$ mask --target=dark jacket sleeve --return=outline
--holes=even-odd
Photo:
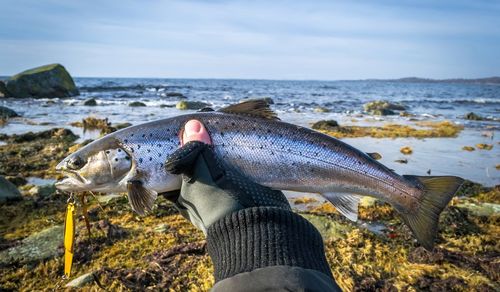
[[[214,264],[215,284],[212,291],[248,291],[277,290],[300,291],[341,291],[333,278],[325,256],[322,237],[313,225],[300,216],[290,211],[269,207],[256,207],[241,210],[226,216],[209,227],[207,231],[207,248]]]

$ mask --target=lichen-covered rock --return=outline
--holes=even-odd
[[[2,106],[0,106],[0,118],[4,118],[5,119],[14,117],[18,117],[19,115],[13,110],[9,108]]]
[[[22,240],[21,244],[0,252],[0,265],[5,265],[19,263],[23,264],[27,263],[36,262],[57,256],[60,252],[58,248],[61,244],[63,240],[63,226],[59,225],[57,226],[53,226],[32,235]]]
[[[9,97],[10,95],[8,91],[4,82],[0,80],[0,98],[5,97]]]
[[[211,105],[204,102],[194,101],[180,101],[176,104],[176,108],[180,110],[198,110]]]
[[[9,93],[14,97],[22,98],[29,97],[41,98],[56,97],[66,97],[79,95],[79,93],[71,76],[61,64],[51,64],[24,71],[10,78],[7,82],[6,86]]]
[[[392,115],[397,114],[393,111],[403,111],[407,109],[403,106],[404,105],[393,103],[391,103],[387,101],[382,100],[379,100],[375,101],[369,102],[363,105],[365,111],[374,115]]]
[[[0,176],[0,203],[8,201],[19,200],[22,198],[22,197],[19,191],[15,185],[6,179],[2,176]]]
[[[181,98],[183,99],[188,98],[181,93],[175,92],[169,92],[165,94],[167,98],[168,97],[172,97]]]
[[[339,127],[339,124],[334,120],[323,120],[316,122],[313,124],[312,125],[312,129],[321,130],[331,130]]]

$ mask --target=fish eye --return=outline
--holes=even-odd
[[[81,157],[77,156],[70,159],[67,164],[69,169],[76,170],[82,168],[85,162]]]

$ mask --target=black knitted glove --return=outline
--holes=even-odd
[[[174,152],[166,161],[165,168],[169,173],[182,175],[182,184],[180,192],[166,194],[167,198],[173,201],[183,216],[187,218],[206,234],[208,227],[218,220],[236,211],[252,207],[258,207],[262,206],[275,207],[286,210],[291,210],[288,201],[281,191],[273,190],[258,184],[240,175],[234,171],[224,168],[213,152],[213,147],[202,142],[192,140]]]

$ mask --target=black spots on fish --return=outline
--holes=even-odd
[[[153,158],[151,157],[149,157],[149,161],[152,161]]]
[[[128,143],[128,139],[124,139],[124,143]]]
[[[125,158],[128,162],[130,159],[130,157],[129,156],[125,156]]]
[[[118,149],[118,152],[121,153],[123,151],[120,149]]]
[[[262,144],[259,148],[259,149],[263,149],[264,148]]]
[[[147,152],[150,153],[152,151],[149,149],[147,149]]]
[[[235,122],[231,122],[231,125],[234,126],[236,125]]]
[[[118,162],[118,158],[115,158],[114,161],[117,162]]]
[[[137,149],[140,149],[141,147],[141,145],[139,143],[137,146]]]
[[[139,163],[142,163],[143,161],[143,159],[141,158],[139,158]]]
[[[268,128],[267,133],[270,134],[271,132],[270,128],[269,130]]]
[[[223,144],[220,146],[225,147],[225,143],[221,143]]]
[[[271,150],[270,155],[272,155],[273,157],[274,153],[273,150],[272,152]]]
[[[242,156],[238,154],[238,159],[242,159]]]
[[[281,145],[281,149],[284,149],[286,147],[283,145]]]
[[[319,154],[319,152],[314,152],[314,155],[317,157]]]
[[[292,166],[296,166],[296,163],[294,162],[291,163]]]
[[[218,125],[219,123],[219,121],[215,121],[215,124]]]
[[[133,147],[130,148],[130,149],[133,154],[135,151]]]
[[[162,163],[160,163],[160,168],[163,168],[164,164]]]
[[[256,127],[254,126],[252,126],[252,130],[255,131],[256,131]]]
[[[157,147],[161,148],[163,146],[161,144],[157,144]]]
[[[161,157],[163,155],[160,153],[158,153],[158,157]]]
[[[149,133],[149,137],[152,137],[153,135],[153,133]]]
[[[146,134],[142,134],[142,138],[145,138],[146,136]]]
[[[134,137],[134,133],[133,132],[130,136],[130,137]]]
[[[168,132],[170,132],[170,129],[168,128],[165,130]]]
[[[315,172],[314,168],[310,168],[309,171],[310,173],[314,173]]]
[[[171,146],[170,145],[169,150],[171,150],[175,147]]]

